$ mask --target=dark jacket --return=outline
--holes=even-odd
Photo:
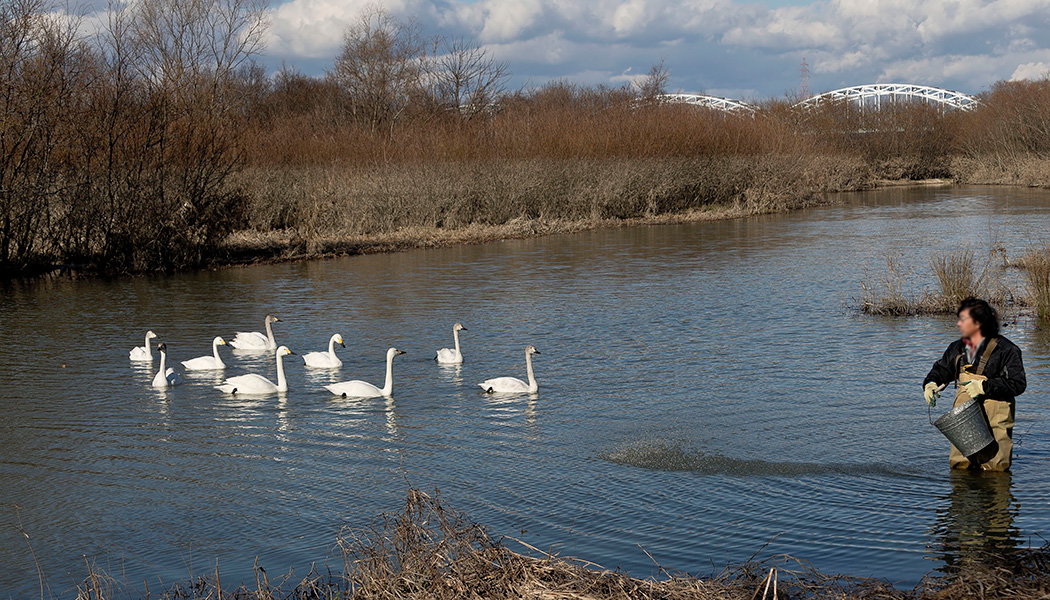
[[[1017,346],[1001,335],[988,360],[983,374],[989,379],[983,384],[985,395],[977,399],[990,398],[1002,401],[1012,401],[1025,391],[1027,383],[1020,350]],[[967,364],[965,342],[960,339],[950,345],[940,360],[936,361],[923,383],[924,386],[931,381],[940,385],[955,381],[959,374],[958,369]],[[975,370],[988,342],[987,337],[976,351],[973,368]]]

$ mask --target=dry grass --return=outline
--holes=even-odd
[[[939,304],[928,291],[924,289],[916,298],[909,294],[908,287],[909,273],[903,265],[903,257],[898,254],[887,254],[885,267],[875,270],[867,269],[861,280],[862,297],[852,300],[854,308],[868,314],[883,316],[899,316],[931,313],[936,312]]]
[[[223,584],[217,571],[162,591],[138,589],[92,569],[78,589],[78,600],[114,600],[118,598],[159,598],[165,600],[454,600],[509,599],[542,600],[748,600],[790,598],[827,599],[934,600],[1044,598],[1050,591],[1050,548],[993,555],[953,577],[929,577],[913,590],[898,589],[885,580],[825,575],[793,557],[777,556],[762,562],[750,562],[704,578],[675,573],[658,566],[660,577],[638,578],[579,559],[548,554],[517,540],[495,538],[483,527],[447,506],[439,496],[411,490],[401,512],[384,515],[367,527],[345,530],[339,537],[341,571],[314,570],[302,578],[291,574],[272,579],[256,564],[254,583],[232,586]]]
[[[383,169],[355,170],[335,166],[248,170],[239,181],[253,198],[251,227],[228,238],[223,261],[262,258],[284,258],[377,251],[538,235],[629,224],[700,220],[748,215],[808,206],[824,202],[824,193],[861,187],[872,178],[861,160],[814,156],[770,156],[749,158],[661,158],[570,160],[539,160],[391,166]]]
[[[487,225],[473,224],[457,228],[444,228],[428,226],[416,226],[388,232],[367,234],[353,233],[343,234],[324,232],[307,237],[297,230],[282,230],[265,232],[243,231],[231,235],[225,243],[226,253],[216,261],[223,265],[295,261],[340,256],[394,252],[417,248],[435,248],[564,233],[572,233],[594,229],[706,221],[747,216],[752,213],[740,208],[714,205],[706,208],[686,211],[679,213],[628,219],[541,220],[517,218],[500,225]]]
[[[955,311],[963,299],[971,297],[987,297],[987,280],[990,272],[991,264],[978,265],[975,253],[972,249],[961,249],[934,257],[930,262],[939,287],[936,299],[946,313]]]

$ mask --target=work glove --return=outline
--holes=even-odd
[[[936,402],[939,398],[940,394],[939,386],[934,382],[928,382],[924,388],[924,398],[931,408],[936,406]]]
[[[973,379],[962,383],[960,385],[965,387],[968,394],[974,399],[985,395],[983,384],[984,380]]]

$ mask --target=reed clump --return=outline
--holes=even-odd
[[[983,265],[978,265],[974,249],[965,248],[939,255],[931,259],[931,265],[938,284],[936,298],[942,309],[952,313],[966,297],[986,297],[986,281],[991,265],[987,263]]]
[[[656,566],[658,577],[638,578],[579,559],[544,552],[511,538],[495,538],[488,530],[446,505],[439,495],[410,490],[402,511],[381,516],[369,526],[345,530],[338,539],[342,570],[315,569],[302,578],[290,574],[272,578],[256,563],[255,582],[224,586],[217,571],[159,591],[123,584],[93,568],[78,588],[77,600],[114,600],[118,598],[159,598],[163,600],[484,600],[495,599],[556,600],[769,600],[777,598],[884,600],[935,600],[1043,598],[1050,592],[1050,547],[987,556],[955,574],[927,578],[912,590],[897,589],[887,580],[822,574],[804,562],[786,555],[726,568],[708,577],[697,577]]]
[[[861,297],[852,301],[854,307],[864,313],[885,316],[901,316],[925,314],[953,314],[962,300],[969,297],[981,297],[1000,306],[1019,303],[1012,292],[1000,280],[1001,267],[996,264],[996,251],[991,251],[985,259],[979,258],[977,252],[970,248],[961,248],[934,256],[930,261],[930,273],[923,280],[933,280],[936,286],[932,289],[924,286],[916,292],[910,291],[912,275],[903,265],[903,257],[899,255],[887,255],[885,266],[874,271],[868,269],[861,281]],[[1037,263],[1037,258],[1031,258],[1034,267]]]
[[[903,316],[936,312],[938,303],[928,290],[923,289],[917,297],[909,293],[909,273],[903,264],[903,256],[888,253],[885,258],[885,264],[882,268],[866,270],[861,280],[862,295],[852,301],[853,307],[867,314],[883,316]]]

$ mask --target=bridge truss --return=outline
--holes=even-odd
[[[928,86],[909,84],[889,83],[885,84],[873,84],[854,86],[826,92],[799,102],[796,107],[812,107],[824,102],[847,101],[866,108],[881,109],[884,103],[895,103],[905,100],[915,100],[939,104],[947,108],[963,110],[973,110],[979,103],[976,97],[952,90]]]
[[[662,102],[686,104],[713,109],[729,113],[752,114],[756,111],[756,107],[743,101],[720,97],[696,94],[687,94],[678,93],[674,94],[664,94],[659,97]]]

